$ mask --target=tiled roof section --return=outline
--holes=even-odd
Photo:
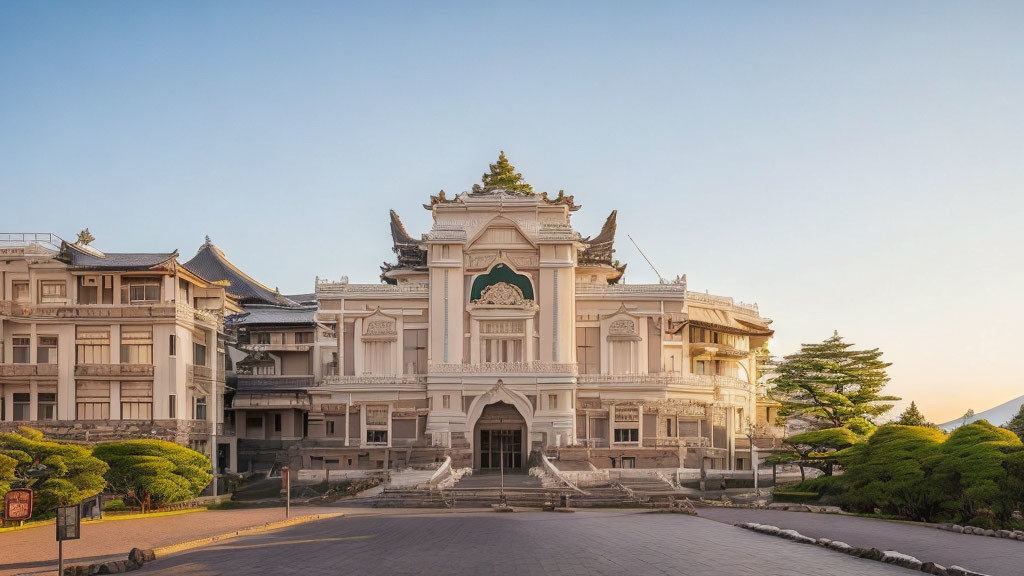
[[[311,326],[315,324],[316,306],[291,307],[260,305],[249,305],[244,307],[244,312],[225,317],[225,323],[230,326],[275,325],[307,325]]]
[[[114,270],[149,270],[167,263],[177,257],[177,251],[169,253],[102,253],[93,249],[85,249],[74,244],[63,242],[58,258],[68,264],[69,268],[77,270],[107,269]]]
[[[298,304],[303,305],[309,304],[314,306],[316,302],[316,293],[305,293],[301,294],[284,295],[284,297]]]
[[[226,291],[237,299],[242,304],[257,303],[287,305],[294,305],[294,303],[250,277],[231,263],[222,252],[208,238],[192,259],[182,264],[186,269],[206,280],[215,283],[227,283]]]
[[[397,263],[393,264],[386,262],[381,266],[381,278],[383,282],[395,283],[395,279],[389,278],[388,273],[394,270],[413,269],[426,269],[427,261],[427,252],[419,247],[419,242],[408,233],[396,212],[391,209],[390,214],[390,225],[393,242],[393,250],[398,257]]]

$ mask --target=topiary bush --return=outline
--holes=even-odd
[[[211,464],[206,456],[188,448],[166,441],[148,439],[117,442],[98,445],[94,450],[94,455],[110,465],[106,477],[112,489],[123,498],[125,502],[135,501],[143,508],[160,506],[196,497],[207,487],[212,479]]]
[[[48,441],[40,431],[23,426],[17,433],[0,433],[0,496],[8,490],[14,482],[35,489],[34,517],[44,517],[53,513],[57,506],[72,504],[100,493],[107,483],[102,474],[107,473],[107,464],[92,456],[90,448],[84,446]],[[11,473],[5,477],[5,470],[10,469],[10,459],[16,462]]]

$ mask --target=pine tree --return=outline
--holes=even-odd
[[[887,412],[899,398],[881,394],[889,379],[885,369],[891,365],[881,360],[882,353],[878,349],[864,350],[852,349],[853,344],[844,342],[837,331],[833,336],[818,344],[803,344],[799,352],[785,357],[775,364],[772,395],[781,403],[779,418],[806,416],[828,427],[840,427],[853,418],[862,417],[870,420]]]
[[[489,165],[490,172],[482,175],[482,184],[474,184],[473,193],[481,193],[502,190],[529,196],[534,195],[533,187],[524,181],[522,174],[515,172],[515,168],[508,160],[502,150],[496,163]]]
[[[1024,442],[1024,404],[1022,404],[1018,412],[1008,423],[1004,425],[1005,428],[1013,432]]]
[[[903,412],[895,423],[899,425],[912,426],[919,426],[934,427],[934,424],[928,422],[916,406],[916,403],[912,401],[910,405]]]

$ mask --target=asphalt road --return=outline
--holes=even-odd
[[[851,557],[822,549],[752,532],[710,520],[674,514],[648,514],[632,511],[579,511],[573,514],[532,512],[498,513],[488,511],[476,513],[361,516],[330,519],[259,535],[240,538],[159,559],[134,574],[189,576],[268,574],[279,575],[354,574],[365,575],[442,574],[446,576],[494,574],[567,575],[782,576],[802,575],[841,576],[910,575],[904,568]]]
[[[856,547],[873,547],[883,550],[893,550],[945,566],[957,565],[975,571],[994,576],[1024,576],[1024,542],[1005,539],[959,534],[916,524],[842,515],[731,508],[699,508],[700,516],[729,524],[755,522],[795,530],[806,536],[839,540]]]

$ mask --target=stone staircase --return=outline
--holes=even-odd
[[[402,470],[394,470],[390,472],[387,488],[402,489],[413,489],[425,486],[436,471],[434,470],[418,470],[409,468]]]

